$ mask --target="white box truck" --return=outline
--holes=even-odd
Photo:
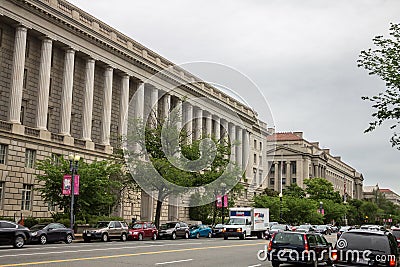
[[[231,237],[239,237],[240,239],[244,239],[248,236],[257,236],[259,239],[264,238],[265,231],[268,230],[269,224],[269,208],[255,208],[250,207],[246,208],[229,208],[229,219],[228,223],[224,225],[224,238],[225,240]]]

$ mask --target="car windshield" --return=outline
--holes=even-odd
[[[352,228],[348,226],[344,226],[340,228],[340,231],[347,231],[351,229]]]
[[[228,225],[242,225],[246,224],[246,219],[244,218],[231,218],[228,223]]]
[[[33,226],[29,229],[32,231],[36,231],[41,230],[45,227],[47,226],[43,224],[44,225],[40,224],[38,224]]]
[[[197,229],[200,227],[197,225],[194,225],[190,226],[191,231],[192,230]]]
[[[296,229],[309,229],[310,227],[310,225],[301,225]]]
[[[96,228],[103,228],[108,227],[109,223],[110,222],[98,222],[96,226]]]
[[[215,228],[223,228],[223,225],[222,224],[218,224],[213,227]]]
[[[286,226],[284,225],[273,225],[272,227],[271,225],[271,230],[276,230],[274,229],[278,230],[282,230],[286,229]]]
[[[328,227],[324,225],[319,225],[318,224],[317,229],[325,229]]]
[[[143,228],[143,224],[136,224],[132,226],[132,229],[142,229]]]
[[[303,245],[303,239],[304,235],[300,234],[290,233],[280,232],[276,234],[273,240],[273,243],[280,244],[288,244],[299,245]]]
[[[387,236],[383,235],[378,235],[365,233],[345,232],[340,238],[346,240],[347,244],[346,250],[357,250],[362,251],[367,250],[378,249],[386,253],[390,253],[390,247],[389,242]]]
[[[176,223],[165,223],[167,224],[162,224],[160,228],[164,230],[172,228],[175,228]]]
[[[400,230],[396,230],[392,231],[392,234],[398,239],[400,239]]]

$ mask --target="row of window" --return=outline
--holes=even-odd
[[[270,183],[269,184],[271,185],[275,185],[275,178],[271,178],[269,179]],[[297,178],[292,178],[291,180],[291,184],[297,184]],[[286,185],[287,183],[287,182],[286,178],[282,178],[282,185]]]
[[[254,139],[254,143],[253,147],[256,151],[257,149],[257,145],[258,141]],[[259,150],[262,150],[262,143],[260,140],[259,145]]]
[[[35,167],[36,155],[36,150],[30,149],[26,149],[25,152],[25,167],[29,168],[33,168]],[[0,164],[7,164],[8,149],[8,145],[2,144],[0,144]]]
[[[290,170],[291,174],[296,174],[297,172],[297,168],[296,161],[292,161],[291,163],[290,161]],[[271,164],[270,170],[270,174],[273,175],[275,172],[275,164]],[[286,165],[283,166],[285,167],[279,167],[280,170],[281,168],[282,174],[286,174]],[[282,166],[281,162],[279,165],[280,166]]]

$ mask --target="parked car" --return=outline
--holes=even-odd
[[[311,232],[315,232],[315,228],[311,225],[301,225],[296,228],[296,232],[301,232],[306,233]]]
[[[59,242],[61,241],[67,243],[65,244],[70,244],[74,238],[74,234],[72,229],[68,228],[62,224],[58,223],[52,223],[48,224],[36,224],[30,228],[31,236],[31,242],[35,243],[39,243],[43,245],[47,243]]]
[[[392,234],[393,234],[397,241],[398,246],[400,249],[400,228],[393,228],[392,230]]]
[[[188,239],[190,234],[189,232],[189,228],[187,224],[183,222],[167,222],[169,223],[162,224],[160,227],[159,234],[159,238],[169,238],[174,240],[178,237],[184,238]]]
[[[377,225],[363,225],[359,228],[365,230],[368,230],[383,231],[387,230],[385,228],[385,227]]]
[[[217,224],[213,227],[212,228],[212,236],[215,237],[223,237],[223,231],[224,227],[223,224]]]
[[[308,264],[313,266],[317,266],[320,263],[324,262],[330,264],[330,256],[327,252],[331,250],[332,244],[328,242],[323,235],[316,233],[309,233],[291,232],[287,231],[285,232],[279,232],[274,235],[270,241],[268,247],[267,257],[272,263],[272,267],[279,267],[280,264],[285,263],[297,264],[296,266],[300,264]]]
[[[12,245],[16,248],[21,248],[28,242],[29,242],[31,237],[29,229],[21,225],[9,221],[1,220],[0,223],[0,245]]]
[[[206,237],[211,238],[212,236],[212,229],[209,227],[205,225],[199,224],[201,225],[196,225],[190,226],[189,230],[190,234],[189,237],[191,238],[195,238]]]
[[[284,231],[291,231],[291,229],[288,225],[282,224],[274,224],[276,225],[272,225],[270,229],[265,233],[265,239],[269,239],[271,238],[273,234]]]
[[[157,240],[158,236],[158,230],[153,223],[149,222],[137,222],[129,229],[128,234],[128,240],[138,240],[140,241],[144,239],[148,239]]]
[[[355,228],[352,226],[344,226],[340,227],[340,228],[337,233],[337,238],[338,240],[343,233],[353,229]]]
[[[318,225],[315,230],[318,234],[319,233],[326,235],[330,235],[332,231],[330,227],[326,225]]]
[[[112,239],[119,239],[126,242],[128,233],[128,227],[125,222],[117,221],[101,221],[97,223],[96,227],[88,229],[83,231],[83,235],[84,242],[89,242],[93,240],[100,240],[106,242]]]
[[[388,231],[373,231],[366,229],[354,229],[343,233],[336,243],[335,248],[337,252],[334,258],[334,266],[337,267],[364,266],[393,266],[391,267],[399,266],[399,260],[400,258],[397,246],[396,238]]]

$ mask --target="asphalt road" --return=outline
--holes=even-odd
[[[248,267],[271,266],[270,262],[258,261],[257,254],[259,250],[264,250],[268,243],[266,240],[252,239],[243,240],[235,239],[224,240],[220,238],[207,239],[206,237],[201,239],[180,240],[134,241],[130,241],[124,242],[116,241],[104,243],[100,242],[85,243],[75,242],[69,245],[64,244],[32,245],[27,245],[21,249],[15,249],[5,246],[0,246],[0,266],[5,267],[17,266],[80,267],[103,267],[116,266],[114,267],[133,266],[161,266],[229,266]],[[328,238],[329,243],[334,241],[333,235]]]

